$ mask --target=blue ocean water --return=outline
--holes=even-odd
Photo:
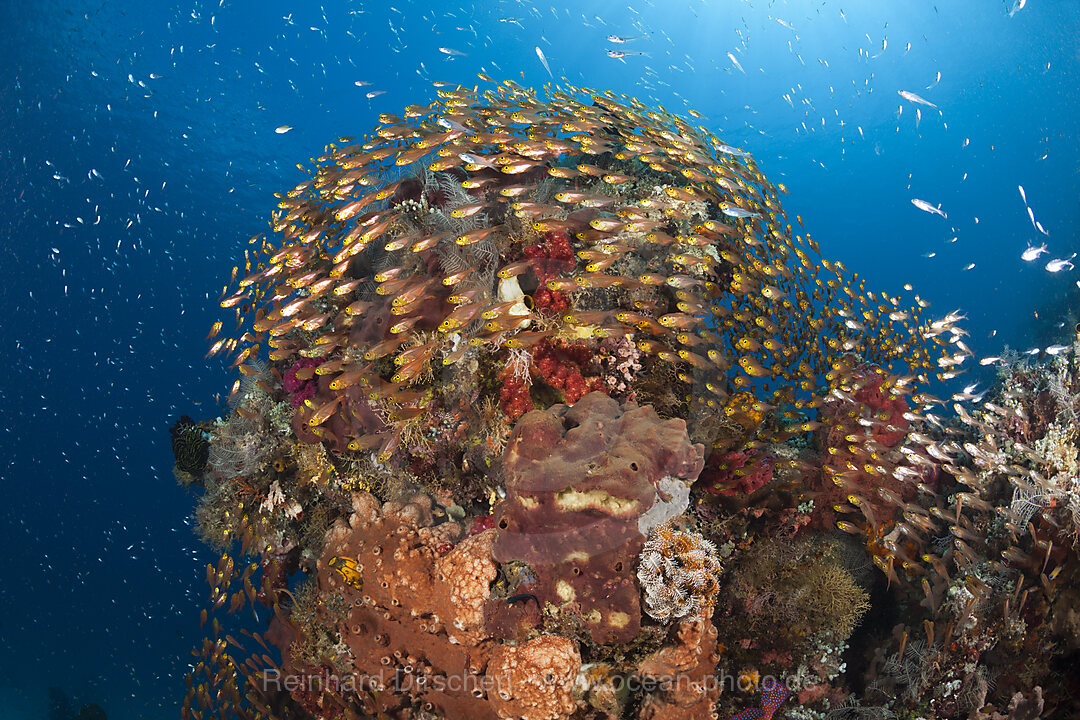
[[[217,558],[197,542],[189,522],[193,501],[173,480],[167,429],[181,413],[212,418],[233,379],[219,360],[204,361],[206,330],[221,315],[216,299],[251,236],[265,230],[276,193],[302,178],[297,167],[342,135],[359,135],[375,126],[377,114],[435,98],[432,81],[473,84],[478,72],[535,86],[551,81],[535,50],[540,48],[556,80],[629,94],[679,113],[694,108],[717,136],[752,153],[769,178],[789,188],[785,206],[821,244],[823,252],[864,277],[868,287],[897,293],[907,282],[941,314],[958,308],[967,314],[971,349],[983,356],[1055,343],[1077,323],[1077,271],[1047,272],[1046,262],[1080,251],[1080,6],[1070,0],[1031,0],[1015,12],[997,0],[855,3],[712,0],[557,3],[477,2],[455,6],[434,2],[72,2],[3,3],[0,13],[0,274],[0,373],[3,581],[0,596],[0,718],[46,718],[50,687],[64,692],[73,707],[93,702],[115,719],[176,717],[207,591],[203,569]],[[1046,243],[1049,252],[1031,263],[1020,259],[1025,247]],[[911,199],[926,200],[948,217],[917,209]],[[916,94],[937,108],[903,99],[900,90]]]

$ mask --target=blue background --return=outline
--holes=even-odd
[[[435,98],[431,81],[473,84],[478,71],[536,86],[549,80],[533,49],[541,47],[555,75],[578,85],[625,92],[678,113],[695,108],[721,139],[751,151],[769,177],[788,186],[787,211],[801,216],[825,253],[866,278],[868,287],[897,293],[909,281],[940,315],[959,307],[967,313],[972,348],[983,356],[1057,342],[1073,327],[1077,272],[1046,273],[1045,261],[1077,250],[1080,201],[1080,7],[1072,0],[1032,0],[1012,18],[998,0],[835,2],[703,0],[558,3],[341,2],[329,4],[269,2],[5,2],[0,7],[0,405],[0,548],[0,717],[43,718],[47,686],[61,686],[78,702],[99,702],[113,719],[175,717],[207,587],[201,578],[213,554],[198,545],[188,521],[194,499],[174,484],[167,429],[179,414],[213,417],[232,380],[220,361],[204,361],[206,329],[221,316],[215,301],[249,237],[266,229],[275,193],[302,179],[296,167],[342,135],[360,135],[375,126],[377,114]],[[920,124],[897,90],[917,92],[942,110],[924,107]],[[1023,248],[1046,241],[1051,252],[1034,264],[1020,261]],[[1016,186],[1021,185],[1049,238],[1034,231]],[[941,204],[948,220],[915,209],[915,197]],[[643,37],[619,46],[607,43],[608,34]],[[616,60],[607,49],[648,53]]]

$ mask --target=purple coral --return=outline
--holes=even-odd
[[[308,368],[313,369],[322,364],[319,360],[312,358],[301,358],[286,371],[283,380],[284,389],[289,395],[289,402],[294,407],[299,407],[306,400],[312,398],[316,395],[318,388],[317,382],[310,374],[304,373],[302,378],[300,371]]]

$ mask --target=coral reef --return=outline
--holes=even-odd
[[[931,319],[925,301],[874,292],[789,222],[779,200],[787,190],[768,181],[752,157],[689,121],[616,94],[554,87],[543,95],[507,82],[488,88],[442,88],[433,103],[383,115],[371,135],[328,145],[303,183],[280,195],[270,228],[220,302],[236,314],[237,335],[213,340],[239,374],[222,418],[197,424],[185,417],[171,431],[177,478],[197,495],[195,531],[222,556],[207,568],[208,602],[183,717],[318,718],[598,720],[728,718],[1027,718],[1077,715],[1080,581],[1080,344],[1038,362],[1005,352],[994,388],[952,387],[973,357],[958,312]],[[265,635],[226,618],[249,608]]]

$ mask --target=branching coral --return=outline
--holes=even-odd
[[[865,590],[857,585],[848,570],[837,565],[830,565],[814,575],[808,588],[809,593],[820,602],[818,610],[830,626],[830,631],[837,637],[846,637],[850,635],[858,621],[869,608],[869,597]]]

